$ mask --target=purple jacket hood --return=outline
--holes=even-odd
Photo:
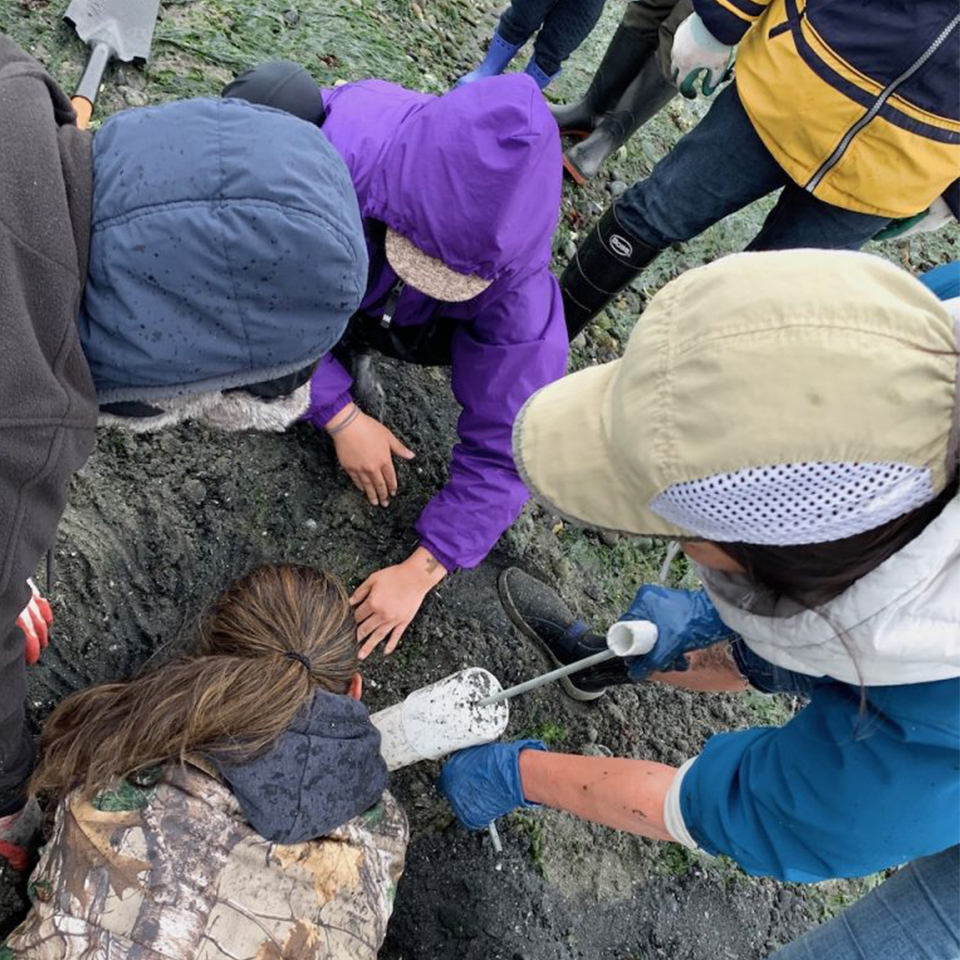
[[[438,96],[409,91],[380,80],[368,80],[323,92],[329,113],[324,129],[334,143],[347,145],[341,152],[351,172],[363,216],[378,219],[456,271],[490,279],[547,265],[551,255],[551,238],[557,226],[557,205],[543,203],[543,194],[558,190],[562,167],[560,141],[556,125],[535,82],[523,74],[486,79]],[[352,109],[337,111],[337,99],[350,96]],[[351,131],[331,129],[346,123]],[[369,112],[360,104],[369,98]]]

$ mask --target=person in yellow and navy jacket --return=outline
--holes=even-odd
[[[883,238],[936,228],[958,217],[960,203],[960,7],[952,0],[694,0],[694,13],[677,28],[672,57],[673,79],[685,96],[710,95],[730,73],[736,51],[736,79],[723,90],[699,125],[682,139],[645,180],[635,183],[605,214],[580,247],[561,279],[567,325],[572,339],[628,283],[667,246],[688,239],[755,200],[783,187],[780,198],[748,248],[758,250],[810,247],[856,249],[873,236]]]

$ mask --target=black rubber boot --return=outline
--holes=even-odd
[[[516,568],[509,568],[501,573],[498,583],[499,594],[505,611],[520,631],[540,646],[556,666],[563,666],[607,649],[605,638],[591,632],[586,624],[577,619],[556,593],[539,581]],[[625,662],[619,657],[560,679],[560,683],[567,694],[578,701],[589,701],[599,698],[609,686],[631,682]]]
[[[631,235],[618,221],[615,204],[610,207],[580,246],[562,274],[560,284],[569,339],[573,340],[621,290],[639,274],[640,270],[655,259],[661,251],[649,246]]]
[[[587,135],[598,125],[603,115],[613,107],[636,75],[639,68],[645,59],[650,59],[655,47],[645,43],[638,33],[621,25],[616,30],[583,98],[573,105],[548,105],[562,133],[580,133]]]
[[[673,84],[664,78],[655,57],[650,57],[630,84],[612,111],[603,117],[590,136],[564,153],[564,166],[577,183],[581,183],[595,176],[603,162],[631,137],[643,124],[661,110],[677,92]]]

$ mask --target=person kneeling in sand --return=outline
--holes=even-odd
[[[406,816],[389,792],[379,736],[363,706],[353,620],[345,591],[336,578],[308,566],[264,566],[234,582],[204,617],[193,650],[130,681],[100,685],[67,697],[46,721],[32,788],[59,798],[53,834],[31,879],[36,898],[30,913],[6,943],[18,955],[40,960],[71,960],[95,953],[120,960],[159,955],[205,960],[225,957],[374,959],[384,938],[408,839]]]
[[[331,437],[339,463],[372,505],[388,505],[399,489],[393,459],[415,456],[383,423],[354,405],[352,368],[360,387],[372,356],[380,355],[423,366],[449,366],[453,393],[461,408],[447,483],[424,507],[415,525],[416,544],[404,560],[371,573],[353,594],[362,658],[381,644],[391,654],[429,592],[450,572],[479,565],[519,514],[529,495],[515,468],[510,445],[514,418],[531,393],[564,374],[568,343],[558,284],[550,270],[551,239],[557,224],[561,190],[561,154],[557,128],[536,85],[526,76],[495,77],[437,97],[373,79],[322,90],[304,69],[285,60],[262,64],[228,84],[223,95],[288,111],[320,129],[347,166],[359,201],[370,265],[365,293],[340,342],[320,363],[311,380],[311,405],[305,419]],[[327,159],[318,155],[312,169],[321,171]]]

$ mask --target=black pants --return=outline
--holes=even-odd
[[[555,74],[564,62],[579,46],[592,30],[599,18],[604,6],[604,0],[513,0],[512,4],[501,16],[497,31],[504,40],[515,45],[521,45],[539,29],[534,45],[534,59],[541,70],[549,76]]]

